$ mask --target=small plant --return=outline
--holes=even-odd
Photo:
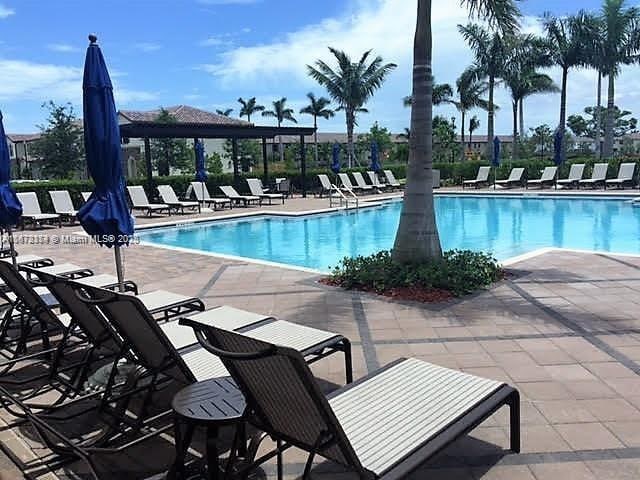
[[[360,256],[353,258],[346,257],[334,268],[327,283],[349,289],[371,291],[381,294],[397,296],[393,293],[402,290],[415,294],[416,290],[427,291],[444,291],[456,296],[468,294],[490,285],[503,277],[503,271],[496,260],[489,254],[464,250],[452,250],[444,253],[443,258],[424,263],[404,264],[396,262],[392,259],[390,251],[382,251],[369,256]]]

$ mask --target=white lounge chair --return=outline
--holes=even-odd
[[[81,192],[81,195],[85,203],[87,202],[92,194],[92,192]]]
[[[233,203],[237,205],[241,204],[246,207],[252,204],[256,204],[261,205],[262,201],[261,197],[253,195],[241,195],[236,191],[234,187],[230,186],[220,186],[219,188],[228,199]]]
[[[250,178],[246,180],[252,195],[260,198],[261,199],[268,199],[270,205],[272,204],[272,200],[279,200],[284,204],[285,200],[285,196],[280,193],[265,193],[261,180],[256,178]]]
[[[132,210],[140,210],[145,211],[148,216],[150,216],[154,213],[160,213],[165,210],[170,216],[171,212],[171,207],[166,204],[160,204],[150,203],[142,186],[127,186],[127,190],[129,194],[132,204]]]
[[[163,202],[176,210],[176,214],[179,210],[184,215],[184,208],[189,208],[193,210],[197,210],[200,214],[200,203],[196,201],[180,201],[174,191],[171,185],[158,185],[157,189]]]
[[[357,186],[357,188],[365,192],[368,192],[377,191],[375,187],[372,185],[367,184],[361,172],[352,172],[353,178],[355,179]]]
[[[606,182],[606,178],[608,167],[608,163],[598,163],[594,165],[591,178],[587,179],[580,180],[578,184],[580,186],[590,186],[591,188],[595,188],[599,185],[605,186]]]
[[[583,176],[585,168],[585,164],[572,164],[570,168],[569,174],[566,179],[558,179],[556,183],[560,186],[570,188],[574,186],[578,186]]]
[[[372,185],[374,187],[380,190],[386,189],[392,187],[390,185],[381,183],[379,178],[377,174],[373,171],[367,171],[367,174]]]
[[[491,167],[489,166],[481,166],[478,170],[476,178],[471,180],[463,180],[463,189],[468,186],[473,186],[478,189],[481,186],[487,186],[489,182],[489,178]]]
[[[74,208],[72,200],[68,191],[66,189],[61,191],[49,191],[50,196],[56,213],[67,219],[72,222],[76,219],[77,215],[77,210]]]
[[[504,188],[510,188],[514,186],[522,186],[524,182],[523,176],[525,169],[521,167],[517,167],[512,169],[508,178],[503,180],[497,180],[494,186],[496,185],[500,186]]]
[[[323,174],[318,174],[318,178],[320,182],[321,187],[319,195],[321,199],[324,194],[330,195],[333,189],[333,185],[328,176],[329,175]]]
[[[223,210],[226,204],[231,210],[232,206],[232,202],[227,198],[219,198],[211,197],[205,183],[195,181],[190,183],[190,185],[185,198],[191,198],[191,191],[195,196],[198,202],[205,206],[211,207],[213,205],[214,210],[217,210],[219,205]]]
[[[391,170],[382,170],[385,175],[387,182],[387,184],[394,188],[396,188],[401,189],[402,187],[401,183],[395,178],[395,176]]]
[[[61,226],[61,216],[55,212],[54,214],[48,213],[42,213],[37,196],[35,192],[21,192],[16,194],[21,203],[23,208],[23,212],[21,220],[23,230],[25,226],[25,221],[31,222],[33,226],[40,225],[44,223],[57,223],[60,228]]]
[[[358,186],[354,186],[351,181],[349,176],[345,173],[339,173],[338,175],[341,185],[340,190],[347,191],[353,193],[370,191],[372,188],[370,185],[368,189],[361,188]]]
[[[558,167],[554,166],[544,168],[540,179],[536,179],[528,180],[526,185],[527,189],[530,186],[537,186],[541,188],[548,185],[553,186],[556,178]]]
[[[634,177],[636,165],[635,163],[622,163],[619,168],[618,177],[614,179],[606,180],[605,184],[605,188],[609,186],[615,186],[619,188],[624,188],[625,186],[629,186],[633,187],[634,183]]]

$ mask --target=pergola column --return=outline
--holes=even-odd
[[[238,148],[237,139],[233,137],[232,142],[232,158],[233,166],[234,184],[237,186],[239,183],[239,176],[238,153]]]
[[[304,135],[300,135],[300,145],[301,163],[302,185],[302,197],[306,199],[306,159],[305,144],[305,140]]]
[[[264,136],[262,139],[262,145],[263,167],[263,174],[264,182],[265,186],[266,186],[269,180],[268,175],[268,169],[267,150],[267,146],[266,139]]]
[[[151,152],[150,141],[148,137],[144,138],[145,159],[145,163],[147,174],[147,182],[149,187],[151,187],[153,181],[152,178],[152,171]]]

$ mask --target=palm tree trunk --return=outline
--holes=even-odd
[[[351,169],[353,165],[354,151],[353,133],[354,127],[354,114],[346,110],[347,134],[347,146],[348,168]]]
[[[602,157],[601,131],[602,129],[600,112],[602,104],[602,73],[599,69],[598,73],[597,96],[597,103],[596,126],[596,138],[594,139],[596,143],[596,158],[601,159]]]
[[[461,113],[461,160],[464,161],[465,159],[465,113],[463,110]]]
[[[568,67],[563,67],[562,76],[561,98],[559,128],[561,129],[562,135],[561,156],[563,162],[566,157],[566,143],[564,134],[566,130],[566,113],[567,91]]]
[[[469,131],[468,148],[469,151],[473,150],[472,149],[472,141],[473,131],[470,127]]]
[[[613,158],[614,154],[614,116],[615,94],[615,80],[614,75],[610,73],[608,76],[608,99],[605,126],[605,133],[603,153],[603,157],[607,159]]]
[[[393,257],[396,261],[408,263],[422,262],[435,258],[441,258],[442,253],[435,216],[433,191],[432,98],[433,93],[432,54],[431,0],[418,0],[416,30],[414,39],[413,80],[413,102],[411,112],[411,132],[409,150],[409,160],[404,200],[398,229],[393,250]]]
[[[518,136],[518,130],[517,132],[518,124],[518,101],[513,99],[512,104],[513,121],[512,150],[512,160],[518,160],[518,143],[519,145]]]
[[[524,129],[524,98],[519,100],[519,136],[521,141],[524,141],[525,136]]]
[[[279,158],[281,163],[285,162],[284,161],[284,153],[283,149],[282,136],[280,135],[278,136],[279,140]],[[277,123],[279,128],[281,127],[281,123],[279,120]]]
[[[494,145],[493,141],[494,133],[494,100],[495,78],[493,75],[489,75],[489,89],[488,110],[487,133],[487,149],[486,153],[488,161],[492,161],[494,154]]]
[[[315,130],[314,135],[314,148],[315,166],[317,169],[318,165],[318,143],[317,122],[317,118],[314,114],[314,126]]]

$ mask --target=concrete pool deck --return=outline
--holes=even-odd
[[[414,356],[433,363],[508,382],[520,389],[522,397],[522,453],[516,456],[504,450],[508,447],[507,411],[500,412],[431,461],[412,477],[454,480],[554,480],[558,478],[589,480],[628,480],[640,478],[640,316],[640,257],[552,250],[509,264],[512,275],[488,290],[453,302],[435,305],[408,304],[319,285],[315,273],[137,245],[125,250],[125,275],[147,291],[159,288],[201,297],[208,307],[225,304],[340,333],[353,341],[355,378],[401,356]],[[88,245],[53,244],[43,241],[46,236],[74,234],[77,226],[17,233],[17,251],[52,257],[57,263],[70,262],[94,269],[96,273],[114,273],[112,251]],[[78,478],[86,470],[78,461],[55,471],[55,477],[34,460],[48,452],[20,428],[0,429],[0,441],[19,461],[31,466],[30,478]],[[158,440],[152,455],[140,450],[109,459],[111,478],[162,478],[163,460],[171,460],[171,442]],[[343,364],[339,357],[319,361],[312,369],[329,389],[343,383]],[[327,462],[318,461],[313,478],[347,480],[356,477]],[[306,457],[293,449],[285,453],[287,479],[298,478]],[[306,211],[327,206],[328,199],[293,199],[284,206],[289,211]],[[22,478],[10,461],[0,455],[0,478]],[[265,466],[266,478],[276,478],[272,463]],[[142,224],[157,222],[157,218],[138,220]]]

